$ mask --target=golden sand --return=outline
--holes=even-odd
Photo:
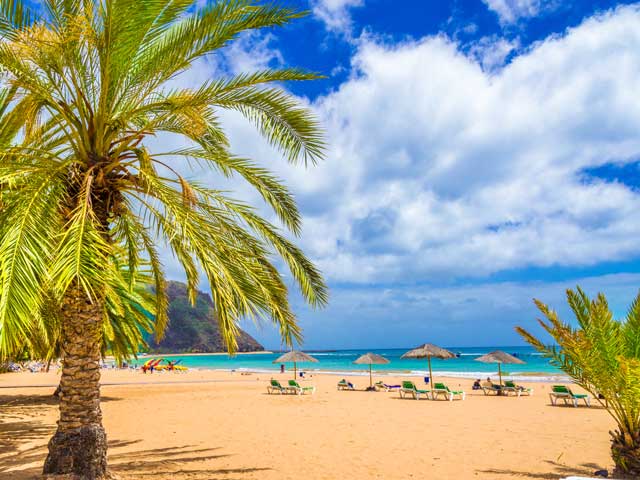
[[[318,387],[313,396],[267,395],[266,388],[270,375],[201,371],[146,375],[132,371],[103,371],[103,412],[110,445],[109,460],[112,470],[124,479],[208,480],[361,479],[377,478],[384,479],[431,478],[436,479],[552,479],[572,475],[588,475],[601,468],[611,468],[608,432],[614,424],[603,408],[550,407],[548,396],[550,385],[532,382],[534,397],[487,397],[471,388],[471,381],[458,379],[437,379],[467,391],[466,401],[400,400],[397,393],[336,391],[337,376],[318,374],[302,383]],[[37,477],[46,454],[46,442],[55,429],[57,406],[51,395],[59,377],[54,373],[16,373],[0,375],[0,479],[24,480]],[[368,377],[347,377],[360,388],[367,387]],[[273,376],[285,382],[291,376],[277,374]],[[384,377],[389,384],[401,379]]]

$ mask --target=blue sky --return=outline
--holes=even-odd
[[[580,284],[590,293],[606,292],[617,315],[622,315],[640,287],[640,102],[640,3],[604,1],[514,0],[302,0],[289,3],[311,11],[309,16],[286,27],[245,36],[222,53],[198,65],[181,81],[196,83],[211,76],[272,66],[294,65],[322,73],[326,80],[285,86],[316,112],[326,131],[329,146],[326,162],[307,169],[287,165],[242,119],[231,113],[223,115],[236,153],[252,157],[275,171],[295,194],[304,216],[304,232],[297,241],[322,269],[331,288],[331,302],[325,310],[313,312],[292,294],[305,335],[304,348],[351,348],[408,347],[425,341],[451,346],[520,344],[514,325],[536,329],[532,297],[541,298],[569,318],[563,299],[565,289]],[[275,328],[244,326],[269,348],[280,346]],[[265,215],[272,217],[246,185],[232,184],[237,196],[253,202]],[[202,171],[196,178],[214,185],[220,179]],[[168,260],[169,277],[182,278],[175,264]]]

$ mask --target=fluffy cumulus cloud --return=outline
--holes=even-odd
[[[640,152],[640,110],[634,92],[640,91],[640,9],[630,6],[587,21],[564,36],[539,43],[498,71],[486,72],[474,54],[463,55],[456,44],[441,35],[409,43],[390,45],[362,39],[352,62],[353,76],[336,91],[312,104],[326,127],[330,147],[326,161],[310,169],[294,168],[282,161],[243,119],[234,114],[224,116],[236,152],[263,161],[285,180],[299,200],[305,219],[302,244],[333,283],[387,283],[483,277],[500,271],[526,267],[585,266],[640,255],[640,195],[623,184],[584,178],[584,169],[602,164],[635,160]],[[249,191],[238,186],[240,196],[258,201]]]
[[[583,267],[640,256],[640,193],[623,184],[586,176],[584,171],[601,165],[637,161],[640,153],[640,105],[636,99],[640,84],[640,7],[620,8],[585,21],[582,25],[518,52],[505,67],[495,68],[514,47],[500,44],[500,39],[487,39],[482,50],[464,53],[457,43],[441,35],[390,45],[374,38],[359,38],[351,67],[351,77],[336,90],[310,104],[325,125],[329,147],[326,161],[308,169],[288,166],[236,113],[223,115],[236,153],[253,157],[274,170],[295,193],[304,214],[304,234],[298,242],[319,265],[334,288],[331,307],[317,323],[328,332],[349,320],[355,329],[361,321],[384,345],[386,318],[397,310],[398,330],[410,336],[413,322],[424,321],[423,311],[468,326],[502,316],[512,323],[523,315],[532,319],[534,311],[522,309],[538,291],[543,299],[566,285],[482,284],[493,273],[530,267]],[[238,196],[260,203],[250,189],[235,184]],[[324,334],[314,328],[310,345],[323,346]],[[624,277],[621,303],[630,301],[631,289]],[[614,289],[619,276],[602,283],[602,290]],[[496,61],[490,57],[492,41],[501,53]],[[302,310],[304,325],[317,316]],[[214,176],[201,176],[202,181],[215,183]],[[264,61],[279,60],[263,52]]]
[[[559,7],[560,3],[558,0],[483,0],[487,7],[498,15],[499,19],[502,24],[511,24],[516,22],[522,18],[529,18],[537,16],[542,13],[553,10]]]
[[[356,7],[360,7],[364,5],[364,0],[311,0],[313,14],[325,24],[327,30],[331,32],[344,35],[350,38],[352,31],[352,22],[350,13],[350,9]]]
[[[490,72],[500,68],[504,65],[507,58],[520,47],[520,43],[518,39],[509,40],[495,35],[483,37],[476,41],[470,46],[469,51],[470,55],[476,58],[484,70]]]
[[[281,168],[279,172],[295,190],[306,213],[304,246],[318,260],[330,279],[337,282],[391,282],[489,275],[502,270],[532,266],[582,266],[639,255],[640,245],[634,240],[640,232],[639,195],[625,185],[584,178],[584,168],[635,159],[640,151],[640,108],[634,98],[640,87],[639,8],[624,8],[586,22],[564,36],[539,43],[495,73],[486,73],[475,58],[461,54],[455,43],[439,36],[397,46],[363,40],[353,60],[353,77],[333,93],[314,105],[327,127],[331,148],[326,162],[311,170]]]

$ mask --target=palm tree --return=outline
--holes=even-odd
[[[118,365],[137,357],[138,352],[148,347],[145,337],[154,331],[154,322],[155,308],[154,295],[150,288],[149,276],[139,272],[131,288],[126,283],[114,290],[115,298],[105,297],[105,307],[103,311],[101,360],[111,354]],[[59,304],[54,295],[45,293],[40,311],[31,317],[32,324],[26,327],[28,334],[23,340],[23,347],[7,356],[15,358],[26,353],[29,359],[37,359],[46,361],[46,371],[49,371],[51,362],[63,357],[62,326]],[[60,382],[52,395],[59,397],[63,389]],[[123,272],[123,277],[127,278],[128,272]]]
[[[155,296],[150,287],[150,276],[140,271],[131,287],[128,283],[114,289],[115,298],[106,297],[103,314],[101,359],[111,354],[118,364],[137,357],[137,353],[147,347],[146,336],[154,332]],[[27,350],[29,358],[50,362],[63,356],[60,307],[53,294],[47,294],[41,303],[41,310],[31,317],[32,325],[26,325],[28,334],[23,340],[23,347],[18,349],[14,354]],[[124,271],[123,278],[127,278],[128,272]]]
[[[574,381],[598,400],[614,419],[618,429],[612,433],[612,455],[618,473],[636,478],[640,477],[640,294],[636,297],[623,321],[615,321],[603,293],[592,301],[578,286],[577,291],[567,290],[568,302],[576,317],[578,328],[562,322],[555,311],[536,299],[536,304],[547,320],[539,320],[540,324],[551,336],[558,346],[549,346],[519,326],[516,330],[534,347],[548,357],[553,364],[568,374]]]
[[[129,279],[129,273],[120,257],[118,264],[123,278],[129,280],[112,291],[116,298],[105,298],[102,354],[103,358],[108,354],[113,355],[118,363],[136,356],[140,349],[147,347],[145,335],[154,332],[153,318],[155,306],[152,293],[149,288],[152,283],[152,277],[147,270],[141,269],[133,273],[136,277]],[[60,311],[54,295],[49,292],[43,292],[43,300],[38,311],[26,318],[22,319],[24,335],[21,342],[14,342],[14,351],[0,350],[0,356],[5,359],[27,357],[31,359],[43,360],[47,362],[47,371],[52,360],[62,357]],[[10,106],[15,97],[16,89],[0,88],[0,141],[4,147],[11,146],[20,130],[10,120]]]
[[[175,78],[189,69],[194,62],[217,51],[247,30],[283,25],[300,16],[300,12],[251,0],[212,1],[203,7],[193,0],[43,0],[41,12],[31,10],[19,0],[0,0],[0,77],[15,94],[1,130],[20,131],[20,141],[7,146],[0,141],[0,179],[3,206],[0,210],[0,351],[9,352],[24,338],[30,314],[41,310],[45,291],[51,293],[60,311],[61,342],[64,360],[61,382],[60,418],[44,467],[45,474],[75,474],[88,480],[107,476],[106,437],[101,420],[99,385],[99,362],[103,339],[104,312],[123,285],[133,291],[135,272],[148,262],[155,288],[156,330],[161,333],[167,321],[163,268],[158,247],[166,244],[185,269],[190,297],[194,302],[200,271],[207,277],[222,334],[231,353],[236,349],[237,322],[243,318],[273,320],[287,345],[302,338],[288,299],[287,284],[274,265],[274,254],[285,263],[304,297],[313,307],[326,304],[327,290],[319,271],[281,231],[244,203],[230,198],[226,192],[190,181],[183,174],[186,162],[213,169],[224,177],[237,176],[250,184],[262,197],[288,231],[298,235],[302,221],[291,194],[268,170],[231,153],[229,143],[220,123],[220,110],[235,110],[255,125],[261,134],[292,163],[314,163],[323,157],[323,140],[314,116],[274,82],[315,79],[314,75],[295,69],[266,70],[211,80],[194,89],[175,87]],[[148,138],[168,133],[182,138],[187,147],[169,152],[151,149]],[[122,256],[128,276],[119,268]]]
[[[105,297],[102,356],[113,355],[118,363],[136,356],[140,349],[147,347],[144,335],[154,332],[154,323],[152,319],[155,314],[155,305],[150,287],[153,279],[147,268],[132,272],[134,277],[129,279],[129,272],[124,265],[122,256],[115,258],[123,279],[127,279],[126,283],[120,285],[111,292],[116,298]],[[6,359],[22,357],[47,361],[47,371],[51,361],[62,356],[60,312],[54,295],[50,292],[43,292],[43,300],[40,305],[40,310],[28,317],[21,319],[25,335],[20,343],[14,342],[14,351],[0,350],[0,356]],[[6,148],[16,141],[20,128],[20,123],[10,121],[15,112],[11,112],[10,107],[16,96],[16,88],[0,88],[0,143]],[[0,201],[0,210],[5,202]],[[13,189],[4,194],[11,195]]]

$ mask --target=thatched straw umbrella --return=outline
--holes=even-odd
[[[387,364],[391,362],[384,357],[380,355],[369,352],[361,356],[352,363],[357,364],[369,364],[370,381],[370,385],[369,390],[373,390],[372,375],[372,364]]]
[[[477,361],[487,363],[497,363],[498,365],[499,378],[500,386],[502,386],[502,378],[501,365],[502,363],[511,364],[524,364],[525,362],[516,357],[509,354],[503,351],[497,350],[474,359]]]
[[[288,363],[293,362],[294,366],[294,380],[297,376],[297,362],[308,362],[317,363],[318,361],[317,359],[303,352],[293,350],[286,353],[275,360],[271,363]]]
[[[428,360],[431,387],[433,390],[433,377],[431,363],[431,358],[433,357],[441,359],[445,359],[456,358],[455,354],[445,349],[432,344],[427,343],[407,352],[401,356],[402,359],[407,358],[427,358]]]

